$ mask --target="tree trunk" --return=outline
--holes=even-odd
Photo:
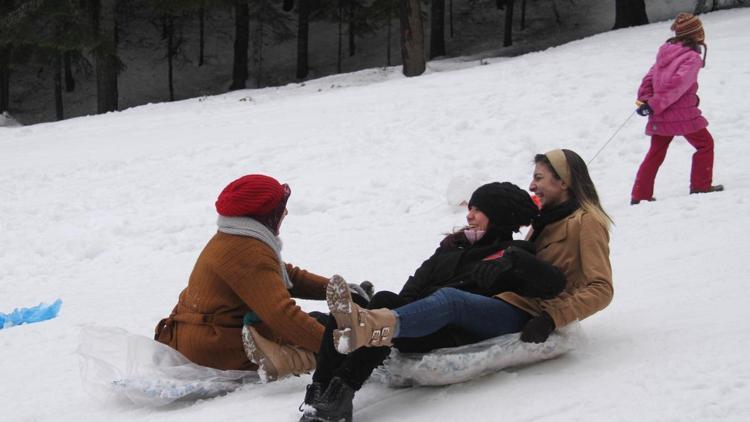
[[[64,119],[63,109],[62,86],[63,60],[61,51],[55,51],[53,61],[54,73],[53,71],[54,87],[54,99],[56,115],[56,119],[59,121]]]
[[[298,26],[297,49],[297,68],[296,77],[301,80],[307,77],[309,71],[308,64],[309,25],[309,16],[310,12],[308,2],[304,0],[300,0],[298,3]]]
[[[445,55],[444,23],[445,19],[445,0],[431,0],[431,20],[430,43],[430,48],[429,59]]]
[[[100,42],[95,55],[95,63],[97,86],[97,113],[103,113],[117,110],[118,106],[117,84],[118,64],[117,56],[115,11],[117,0],[95,0],[94,9],[94,31]]]
[[[246,80],[248,76],[248,59],[249,37],[249,8],[247,0],[235,0],[235,29],[234,52],[233,75],[233,80],[229,90],[245,89],[246,85]]]
[[[199,13],[199,58],[198,67],[202,66],[204,63],[204,58],[205,36],[205,8],[200,6]]]
[[[521,15],[520,30],[524,30],[525,28],[526,14],[526,0],[522,0],[521,7]]]
[[[557,4],[554,0],[552,3],[552,7],[553,13],[555,17],[555,21],[558,26],[562,24],[562,21],[561,16],[557,7]]]
[[[507,47],[512,45],[512,26],[514,6],[514,0],[506,0],[505,14],[504,35],[503,46]]]
[[[342,53],[343,45],[342,47],[343,27],[343,7],[344,0],[338,0],[338,8],[337,12],[338,22],[337,45],[337,73],[342,73]],[[306,1],[302,0],[300,1]]]
[[[649,23],[645,7],[645,0],[615,0],[615,6],[616,10],[615,23],[613,29],[623,28],[628,27],[648,24]]]
[[[63,56],[64,64],[63,62],[64,70],[65,92],[73,92],[75,89],[75,79],[73,78],[71,61],[72,51],[66,51]]]
[[[174,64],[173,66],[174,58],[176,53],[174,35],[174,16],[164,16],[164,31],[167,43],[168,78],[169,97],[170,101],[174,101],[174,80],[173,76]]]
[[[454,36],[454,29],[453,8],[453,0],[449,0],[449,18],[450,36],[451,40]]]
[[[10,67],[9,65],[11,53],[11,47],[6,46],[4,47],[0,47],[0,113],[9,111],[10,95],[9,87],[10,73]]]
[[[349,26],[348,30],[349,52],[350,57],[354,56],[356,52],[355,40],[356,30],[356,25],[354,12],[355,10],[356,4],[354,0],[349,0],[349,16],[348,20]]]
[[[267,0],[258,0],[261,2],[258,11],[257,19],[258,23],[257,36],[257,59],[256,82],[256,87],[261,89],[262,85],[262,76],[264,37],[264,17],[266,4]]]
[[[425,71],[424,42],[424,35],[421,15],[420,0],[400,0],[400,23],[401,37],[402,69],[403,74],[408,77],[421,75]]]
[[[392,5],[394,0],[389,0],[387,8],[387,33],[386,58],[387,66],[391,66],[391,49],[392,27],[392,18],[393,14]]]

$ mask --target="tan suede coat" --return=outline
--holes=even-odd
[[[178,303],[169,318],[162,320],[156,328],[156,339],[179,351],[193,362],[204,366],[221,369],[257,369],[248,359],[242,345],[241,332],[244,315],[252,310],[264,322],[258,326],[258,331],[266,337],[280,342],[297,345],[309,351],[317,353],[321,343],[324,327],[302,310],[291,297],[307,299],[324,299],[328,279],[286,264],[293,287],[290,291],[284,286],[279,263],[275,253],[269,246],[259,240],[244,236],[226,234],[219,232],[207,244],[197,260],[187,286],[180,294]]]
[[[536,316],[545,311],[552,317],[557,328],[574,321],[581,320],[604,308],[611,302],[613,295],[612,273],[609,258],[609,232],[581,208],[569,216],[546,226],[535,242],[537,249],[537,257],[556,266],[566,274],[567,282],[564,291],[555,298],[547,300],[523,297],[511,292],[500,293],[497,297]]]

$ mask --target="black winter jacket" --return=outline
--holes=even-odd
[[[444,241],[436,250],[431,257],[426,260],[407,281],[398,296],[413,301],[426,297],[443,287],[453,287],[461,290],[486,296],[493,296],[502,292],[482,288],[470,277],[475,265],[488,256],[513,245],[528,249],[534,245],[529,242],[492,236],[489,231],[484,237],[472,245],[462,236],[453,244]],[[513,273],[508,272],[508,277],[516,277]]]

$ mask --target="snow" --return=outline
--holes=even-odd
[[[415,268],[433,251],[443,234],[464,221],[465,210],[445,198],[453,178],[482,174],[489,180],[507,180],[528,187],[534,154],[558,147],[571,148],[589,160],[633,111],[636,87],[670,30],[668,21],[605,33],[543,51],[472,67],[448,61],[422,77],[405,79],[396,68],[366,70],[295,85],[138,107],[121,112],[22,127],[0,127],[0,312],[61,298],[65,302],[57,319],[0,331],[2,420],[201,421],[211,419],[297,420],[309,375],[264,385],[247,385],[225,396],[158,410],[100,404],[83,391],[76,352],[82,327],[100,325],[120,327],[132,333],[150,336],[156,322],[170,312],[205,242],[216,230],[213,203],[220,190],[235,177],[254,172],[271,174],[292,187],[288,216],[282,228],[285,259],[322,275],[340,274],[350,282],[372,280],[376,289],[398,290]],[[634,116],[589,167],[605,206],[616,222],[610,241],[616,295],[611,306],[581,323],[588,345],[554,360],[501,372],[466,383],[437,388],[392,389],[378,383],[367,383],[354,400],[356,421],[509,420],[700,420],[743,421],[750,419],[750,335],[746,267],[750,178],[740,159],[748,155],[750,60],[748,53],[750,9],[735,9],[703,15],[709,46],[708,64],[700,76],[701,104],[716,142],[715,183],[725,183],[726,192],[688,196],[691,147],[680,137],[673,144],[657,178],[656,201],[629,206],[631,182],[648,145],[642,117]],[[325,310],[325,302],[300,301],[305,310]]]

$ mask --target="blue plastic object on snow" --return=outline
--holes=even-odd
[[[62,304],[62,299],[57,299],[54,303],[50,304],[41,303],[36,306],[28,308],[16,308],[9,314],[7,314],[0,312],[0,329],[6,328],[27,323],[33,323],[51,319],[57,316]]]

